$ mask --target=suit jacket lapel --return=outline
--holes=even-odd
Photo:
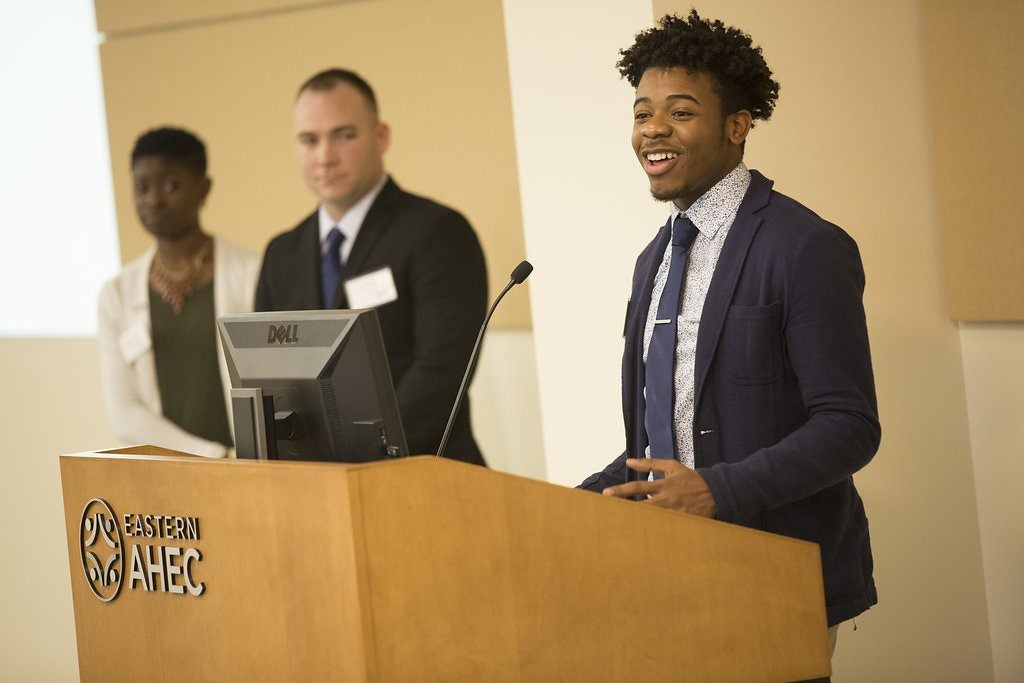
[[[371,254],[383,235],[393,213],[394,202],[402,192],[390,176],[371,206],[364,219],[354,243],[342,270],[342,281],[362,274]],[[334,298],[334,308],[347,308],[348,304],[343,283],[340,283]]]
[[[322,308],[321,297],[320,266],[320,244],[318,214],[315,212],[304,221],[300,230],[299,247],[292,254],[292,261],[289,270],[293,277],[295,290],[300,293],[302,307],[306,310],[314,310]]]
[[[756,212],[767,204],[773,183],[756,171],[751,171],[751,184],[738,210],[737,215],[726,239],[711,281],[702,312],[696,347],[694,377],[694,395],[695,405],[699,405],[704,381],[715,352],[750,246],[762,223]]]
[[[627,311],[625,350],[622,382],[624,387],[633,386],[632,399],[625,402],[627,431],[632,424],[635,433],[627,433],[627,442],[640,454],[646,444],[646,436],[642,426],[645,407],[644,396],[645,372],[643,356],[643,341],[647,317],[651,302],[653,283],[671,235],[670,222],[661,228],[637,266],[637,277],[633,284],[632,298]],[[630,395],[624,392],[624,397]]]
[[[662,227],[659,231],[646,258],[646,263],[640,263],[642,278],[633,293],[636,304],[630,307],[633,320],[626,325],[634,330],[640,330],[641,340],[651,302],[653,283],[664,256],[671,234],[670,223]]]

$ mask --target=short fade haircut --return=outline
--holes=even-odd
[[[331,90],[340,83],[345,83],[355,88],[364,98],[370,107],[374,117],[378,117],[378,108],[377,101],[374,91],[367,81],[354,71],[338,68],[330,68],[315,74],[302,84],[297,92],[296,99],[308,90],[323,92]]]
[[[139,136],[135,142],[131,155],[131,165],[132,169],[141,157],[162,156],[177,162],[200,176],[205,176],[207,172],[207,157],[204,143],[194,134],[184,129],[169,127],[160,127],[146,132]]]
[[[672,15],[666,15],[658,21],[658,26],[638,33],[632,46],[620,51],[621,59],[616,65],[622,75],[635,89],[647,69],[683,67],[690,72],[703,72],[712,77],[714,89],[722,101],[723,116],[745,109],[749,111],[753,120],[767,120],[771,117],[779,92],[780,84],[772,78],[772,73],[763,58],[761,48],[753,45],[751,37],[739,29],[726,26],[719,20],[702,19],[694,8],[685,19]]]

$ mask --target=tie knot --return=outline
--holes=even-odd
[[[688,250],[694,241],[699,231],[686,215],[681,213],[674,220],[672,232],[672,246],[680,246]]]
[[[344,235],[336,225],[328,232],[326,240],[327,248],[329,250],[337,250],[344,239]]]

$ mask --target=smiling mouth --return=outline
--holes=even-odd
[[[648,152],[640,154],[641,162],[646,172],[650,175],[659,175],[667,171],[674,165],[675,161],[679,156],[678,152],[664,151],[657,151],[655,152]]]
[[[671,159],[676,158],[679,154],[672,152],[656,152],[646,154],[645,157],[648,161],[653,162],[665,161]]]

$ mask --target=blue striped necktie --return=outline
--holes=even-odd
[[[652,458],[675,459],[675,446],[673,430],[674,412],[674,365],[678,316],[688,251],[699,231],[685,215],[679,214],[675,219],[672,231],[672,246],[669,273],[659,302],[656,319],[648,349],[645,371],[645,425]]]

